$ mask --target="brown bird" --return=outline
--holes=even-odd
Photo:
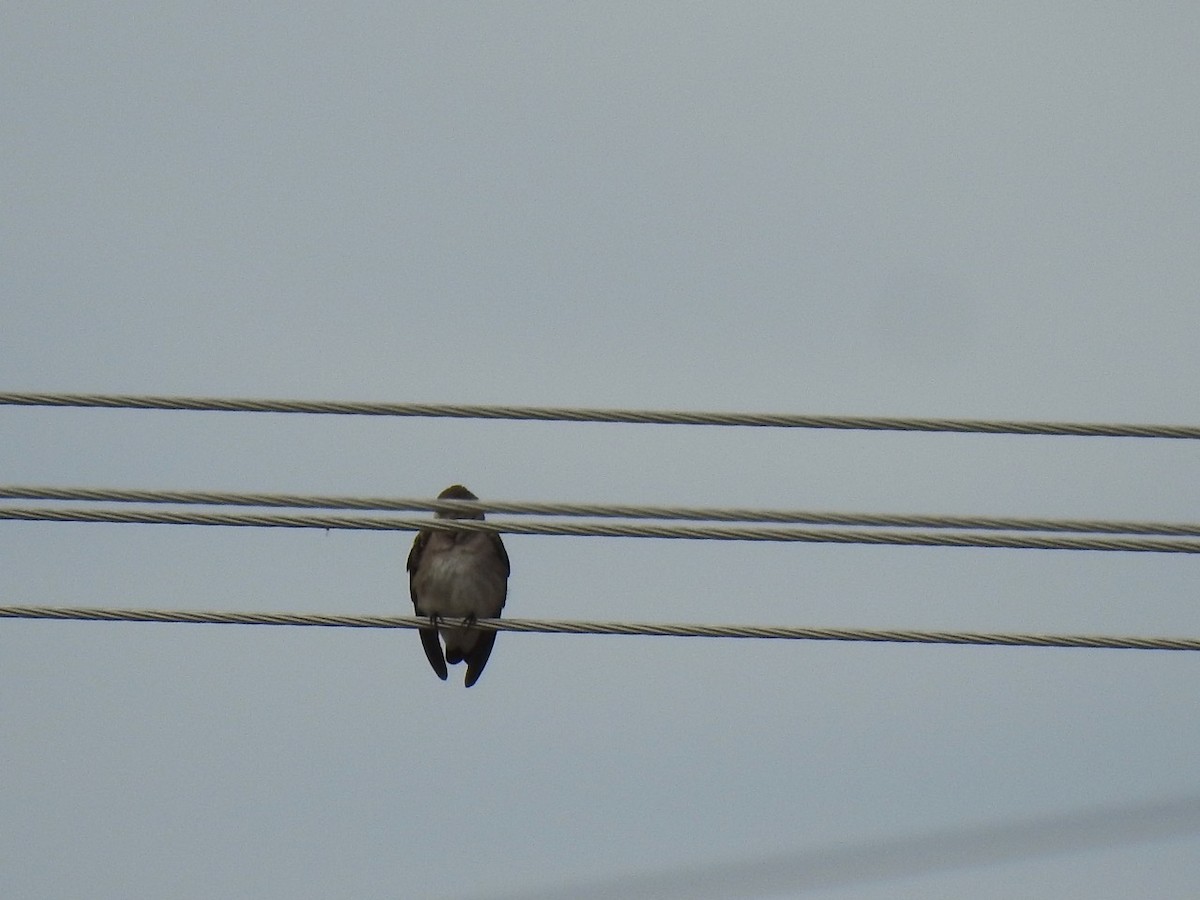
[[[478,680],[488,660],[497,632],[470,627],[474,619],[499,617],[505,604],[510,563],[500,535],[493,533],[423,529],[418,533],[407,560],[411,596],[417,616],[429,616],[431,625],[418,629],[425,653],[435,673],[443,680],[447,679],[447,664],[468,663],[464,686],[471,687]],[[478,500],[466,487],[456,484],[442,491],[437,499]],[[435,516],[440,519],[485,519],[482,512],[439,511]],[[441,637],[445,644],[444,656],[439,636],[439,618],[467,619],[467,624],[440,627]]]

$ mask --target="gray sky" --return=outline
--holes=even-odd
[[[1197,423],[1200,419],[1200,65],[1200,16],[1192,4],[916,4],[260,4],[251,12],[172,4],[9,4],[0,15],[1,381],[2,389]],[[0,637],[0,895],[23,898],[628,896],[698,872],[736,877],[745,897],[1191,897],[1200,876],[1198,658],[1192,654],[503,635],[478,687],[437,681],[411,632],[2,621]],[[484,498],[1197,520],[1200,486],[1193,442],[854,433],[0,408],[0,482],[427,496],[459,480]],[[1196,636],[1196,559],[1161,555],[738,544],[510,536],[511,616]],[[408,613],[404,534],[0,522],[1,603]],[[1110,808],[1117,825],[1145,805],[1192,799],[1191,836],[1077,841],[1073,816]],[[950,869],[963,842],[1060,830],[1041,857],[1021,848],[989,865]],[[898,847],[919,848],[905,872],[871,862]]]

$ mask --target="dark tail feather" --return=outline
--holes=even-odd
[[[446,681],[448,676],[446,664],[442,651],[436,628],[418,628],[422,645],[430,665],[441,680]]]
[[[467,669],[465,680],[465,687],[470,687],[474,685],[482,673],[494,646],[497,632],[489,630],[481,633],[472,650],[466,655]]]

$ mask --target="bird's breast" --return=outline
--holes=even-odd
[[[439,542],[427,548],[412,583],[422,614],[450,617],[494,617],[500,614],[505,602],[507,579],[488,536],[474,533],[467,538],[444,544]]]

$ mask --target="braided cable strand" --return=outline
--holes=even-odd
[[[1200,523],[936,515],[868,514],[821,511],[738,508],[447,500],[412,498],[161,490],[0,485],[0,499],[28,499],[103,502],[128,502],[244,506],[411,511],[457,511],[550,516],[744,522],[793,523],[871,527],[912,527],[996,530],[1200,536]]]
[[[259,412],[573,422],[764,427],[851,430],[945,432],[999,434],[1200,439],[1200,426],[1115,424],[971,419],[834,416],[786,414],[702,412],[495,405],[464,405],[196,397],[175,396],[0,392],[0,405],[59,407]]]
[[[674,624],[514,619],[479,619],[473,624],[485,630],[531,633],[801,640],[1081,648],[1164,650],[1200,650],[1200,638],[1184,638],[967,632],[725,625]],[[276,625],[413,629],[428,625],[429,619],[407,616],[377,616],[271,612],[257,613],[78,607],[0,606],[0,618],[211,624]]]
[[[0,507],[0,520],[270,527],[396,531],[473,531],[505,534],[645,538],[921,546],[1182,553],[1200,553],[1200,539],[1137,537],[1082,537],[992,534],[961,532],[903,532],[791,528],[781,527],[610,523],[526,522],[420,519],[385,517],[249,513]]]

